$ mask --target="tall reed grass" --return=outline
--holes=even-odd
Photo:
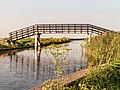
[[[93,70],[82,79],[79,80],[81,81],[76,81],[73,85],[66,88],[63,90],[120,90],[120,33],[113,32],[109,32],[99,36],[92,38],[90,44],[89,42],[85,45],[86,51],[86,53],[88,57],[88,62],[90,67],[92,66],[97,67]]]
[[[85,47],[87,52],[86,52],[88,56],[88,62],[92,62],[90,63],[95,66],[96,65],[100,65],[105,63],[109,63],[116,60],[116,59],[120,59],[120,33],[108,32],[110,33],[106,33],[102,35],[94,37],[95,38],[92,38],[90,43],[87,43]]]

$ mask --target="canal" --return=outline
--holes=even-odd
[[[45,81],[49,79],[55,79],[56,77],[56,73],[55,75],[53,61],[48,58],[45,51],[47,50],[44,47],[41,51],[40,58],[37,60],[35,60],[35,54],[34,49],[30,49],[32,48],[28,49],[20,50],[15,50],[13,51],[0,53],[0,90],[27,90],[33,87],[41,84]],[[73,49],[69,51],[66,59],[68,63],[65,66],[63,75],[66,75],[75,72],[75,71],[83,69],[87,67],[87,57],[83,52],[81,45],[82,42],[83,44],[83,41],[79,40],[77,41],[73,41],[69,43],[67,47]]]

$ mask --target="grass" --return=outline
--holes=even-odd
[[[102,35],[98,36],[95,37],[91,39],[91,42],[86,44],[85,46],[86,50],[86,53],[88,57],[88,61],[89,67],[97,67],[93,70],[83,78],[79,80],[75,81],[75,83],[68,87],[65,87],[61,90],[120,90],[120,33],[116,33],[112,32],[110,33],[106,33]]]
[[[8,48],[9,46],[8,41],[7,43],[7,38],[0,38],[0,49],[4,48]]]
[[[72,86],[65,87],[60,90],[120,90],[120,61],[115,61],[117,62],[113,62],[110,64],[105,64],[105,65],[101,67],[102,66],[97,67],[94,71],[92,71],[87,75],[83,78],[79,80],[76,80],[74,83],[70,84]]]
[[[114,61],[119,58],[120,54],[120,33],[115,33],[111,32],[113,33],[106,33],[102,35],[92,38],[91,42],[86,44],[85,48],[86,48],[87,53],[88,57],[88,62],[90,63],[91,61],[92,65],[96,66],[94,65],[100,65],[105,63],[109,63],[113,61]]]
[[[35,43],[34,38],[25,38],[27,39],[22,39],[15,42],[15,44],[11,44],[11,45],[7,43],[7,39],[1,39],[0,46],[1,49],[6,48],[8,48],[13,47],[11,48],[20,47],[33,46],[34,46],[34,41]],[[70,42],[70,39],[68,38],[41,38],[40,41],[42,46],[44,46],[54,44],[60,44]]]
[[[79,84],[79,89],[82,90],[82,89],[85,90],[83,89],[90,90],[120,90],[120,59],[119,61],[113,62],[109,64],[104,65],[106,66],[99,67],[87,75]]]

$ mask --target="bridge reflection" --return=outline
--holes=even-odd
[[[20,55],[17,53],[16,52],[9,54],[10,62],[10,72],[14,72],[15,76],[16,77],[24,79],[36,81],[36,80],[38,81],[39,80],[40,82],[44,82],[45,80],[52,79],[56,78],[56,75],[54,71],[54,66],[53,61],[47,60],[46,57],[42,57],[41,59],[41,51],[43,50],[40,50],[37,54],[37,59],[33,58],[35,57],[34,55],[32,56]],[[84,58],[81,54],[81,59],[79,60],[68,60],[68,63],[66,65],[62,64],[61,65],[62,68],[64,72],[63,71],[63,75],[69,74],[76,71],[81,69],[86,68],[87,65],[86,64],[85,66],[86,62],[82,60],[85,60],[85,56]]]

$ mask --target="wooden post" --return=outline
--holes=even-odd
[[[88,42],[92,41],[91,40],[91,32],[88,32]]]
[[[38,43],[37,39],[38,37],[38,33],[35,33],[35,50],[39,49],[38,48]]]
[[[37,59],[37,55],[38,47],[38,41],[40,43],[40,35],[37,31],[35,34],[35,59]],[[42,45],[40,45],[40,46],[41,46]]]
[[[88,42],[90,42],[90,34],[88,32]]]
[[[38,39],[37,41],[38,37],[38,33],[36,31],[35,36],[35,60],[37,60],[37,56],[38,44]]]
[[[38,68],[38,63],[40,62],[38,62],[40,58],[39,56],[41,56],[37,54],[39,53],[40,54],[38,51],[38,41],[40,43],[40,35],[37,31],[35,34],[35,65],[34,70],[35,68],[35,73],[34,73],[36,77],[34,78],[38,79],[38,74],[40,73],[37,72]],[[41,46],[42,45],[40,45],[40,46]],[[41,48],[40,47],[40,49],[41,49]],[[40,51],[41,53],[41,50]]]
[[[38,33],[38,38],[37,39],[40,45],[40,35],[42,34]],[[41,44],[40,47],[41,49]]]

